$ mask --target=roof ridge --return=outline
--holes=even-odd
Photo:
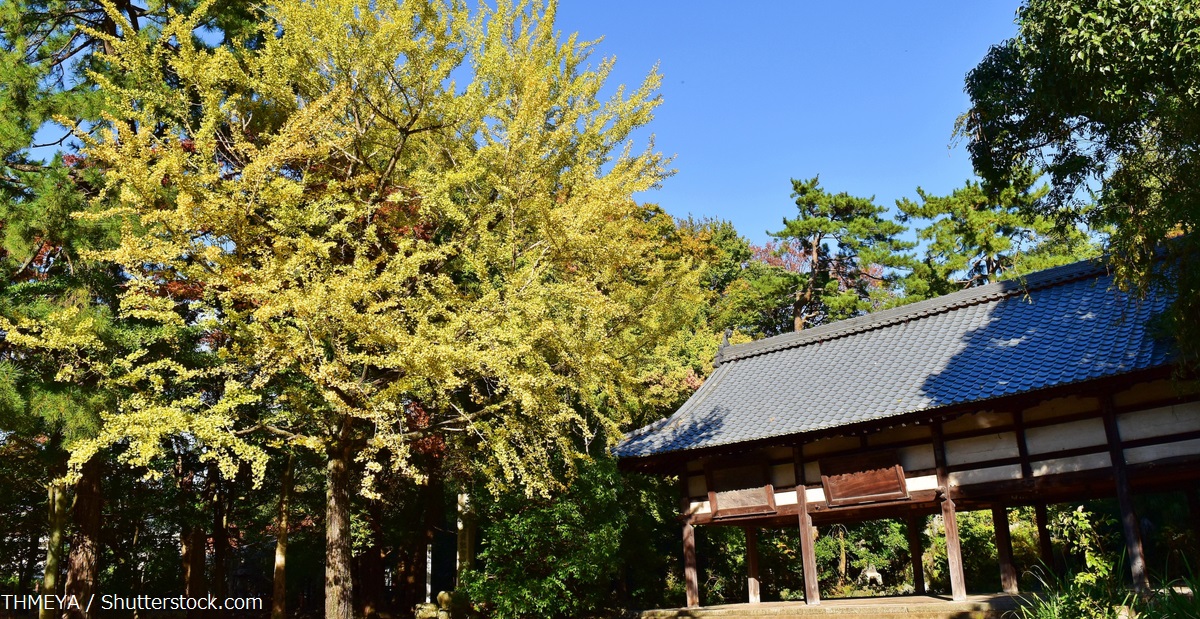
[[[1030,273],[1024,277],[996,282],[905,305],[830,323],[799,332],[786,333],[755,341],[721,348],[714,359],[714,368],[726,362],[840,338],[970,306],[1107,273],[1107,269],[1101,259],[1088,259]]]

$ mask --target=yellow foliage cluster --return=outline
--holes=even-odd
[[[264,462],[251,438],[257,430],[320,450],[352,447],[369,471],[390,467],[419,477],[410,466],[414,442],[434,434],[500,484],[517,482],[542,493],[552,485],[552,462],[569,462],[598,431],[610,440],[638,404],[646,368],[662,361],[663,343],[694,319],[700,289],[692,261],[669,244],[650,211],[631,198],[667,177],[666,160],[652,148],[634,152],[630,134],[651,119],[660,77],[652,71],[641,88],[600,97],[612,60],[589,64],[592,46],[553,31],[554,5],[500,2],[492,9],[439,0],[392,4],[350,0],[306,1],[271,2],[256,38],[213,49],[194,43],[197,17],[175,16],[160,33],[108,38],[125,79],[100,82],[118,110],[108,131],[84,137],[88,159],[106,170],[107,190],[89,217],[122,222],[121,245],[89,257],[118,264],[130,279],[120,307],[126,319],[207,329],[206,350],[221,360],[219,366],[195,370],[168,361],[127,359],[115,378],[129,393],[92,447],[125,440],[136,463],[152,458],[166,435],[186,434],[217,447],[224,461]],[[219,377],[220,390],[179,394],[191,371]],[[170,285],[192,292],[182,297],[162,293]]]

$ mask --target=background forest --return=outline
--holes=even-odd
[[[16,0],[0,3],[0,587],[7,593],[253,596],[272,601],[271,616],[406,616],[428,593],[452,589],[495,617],[579,617],[683,604],[674,483],[620,472],[608,451],[622,433],[668,415],[703,382],[719,345],[796,331],[1103,254],[1132,291],[1169,285],[1179,299],[1159,329],[1177,342],[1185,370],[1196,358],[1199,295],[1195,251],[1200,38],[1195,3],[1030,0],[1019,14],[1020,35],[995,47],[966,81],[974,107],[958,120],[979,174],[946,196],[922,191],[891,206],[822,185],[816,170],[799,170],[770,241],[759,246],[722,219],[677,218],[632,197],[668,179],[671,164],[650,145],[636,151],[630,137],[652,119],[660,75],[606,99],[599,96],[612,63],[589,57],[594,46],[554,32],[554,3],[521,3],[469,9],[456,3],[281,3]],[[823,593],[902,592],[911,580],[903,522],[820,528],[817,546]],[[1199,542],[1183,523],[1184,496],[1141,497],[1150,565],[1176,576]],[[702,527],[698,541],[705,604],[744,600],[743,531]],[[1057,568],[1085,566],[1078,513],[1098,546],[1116,533],[1109,504],[1055,507]],[[796,530],[762,531],[764,600],[801,597]],[[960,522],[969,590],[990,591],[998,585],[989,514],[967,513]],[[1036,536],[1031,515],[1015,510],[1012,526],[1018,566],[1036,587]],[[946,589],[937,518],[926,521],[926,582]],[[882,588],[860,578],[869,569],[882,574]]]

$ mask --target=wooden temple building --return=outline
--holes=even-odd
[[[680,477],[687,605],[700,605],[694,534],[695,526],[736,526],[746,528],[750,603],[760,601],[755,535],[759,528],[821,525],[886,518],[908,519],[916,593],[924,593],[920,528],[912,523],[932,513],[943,516],[952,599],[966,598],[956,512],[993,510],[1002,590],[1017,591],[1006,508],[1035,505],[1043,560],[1051,564],[1045,504],[1096,498],[1117,497],[1133,584],[1147,586],[1146,566],[1132,493],[1195,488],[1200,478],[1200,393],[1172,379],[1172,345],[1150,326],[1169,301],[1164,294],[1139,300],[1118,291],[1102,263],[1082,262],[1031,274],[1023,280],[995,283],[906,306],[741,345],[721,347],[709,378],[674,415],[628,434],[615,450],[624,469]],[[820,604],[813,535],[799,535],[806,603]]]

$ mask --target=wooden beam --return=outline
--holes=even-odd
[[[808,511],[805,476],[802,461],[802,447],[796,447],[794,451],[796,484],[800,538],[802,565],[802,570],[805,586],[805,600],[808,605],[820,605],[819,584],[815,556],[812,521]]]
[[[694,608],[700,605],[694,528],[691,523],[684,523],[683,528],[684,562],[684,571],[687,607]]]
[[[955,505],[951,496],[951,490],[948,478],[942,427],[940,422],[935,422],[932,427],[933,444],[938,483],[940,488],[939,497],[945,530],[948,566],[951,587],[952,599],[956,601],[966,600],[965,578]]]
[[[758,535],[758,529],[754,527],[745,527],[747,554],[748,602],[752,604],[756,604],[760,603],[759,560],[757,543]]]
[[[995,544],[997,549],[1000,571],[1002,591],[1005,593],[1014,594],[1018,592],[1018,583],[1016,570],[1013,561],[1013,555],[1007,508],[998,505],[992,509],[995,538]]]
[[[1129,483],[1129,477],[1111,396],[1106,393],[1101,400],[1105,428],[1113,471],[1126,546],[1126,555],[1129,562],[1133,587],[1140,592],[1149,591],[1149,586],[1139,522],[1133,506],[1132,494]]]
[[[913,574],[914,593],[921,595],[926,593],[923,569],[923,557],[924,549],[922,539],[926,518],[910,515],[906,520],[906,530]]]
[[[1038,542],[1040,559],[1048,573],[1052,574],[1056,573],[1052,542],[1048,525],[1048,515],[1046,503],[1039,503],[1035,505],[1035,519],[1038,532]]]

